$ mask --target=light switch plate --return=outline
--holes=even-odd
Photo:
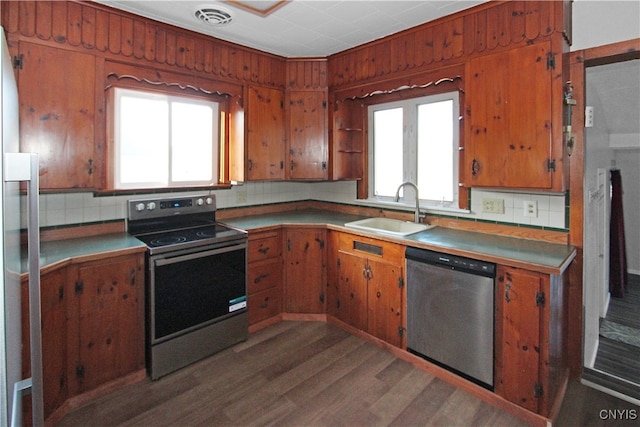
[[[485,213],[491,213],[504,214],[504,199],[482,198],[482,211]]]
[[[524,212],[524,216],[527,217],[537,217],[538,215],[537,201],[524,201],[524,207],[523,205]]]

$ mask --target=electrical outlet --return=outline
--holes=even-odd
[[[482,203],[482,211],[485,213],[491,213],[504,214],[504,199],[497,199],[483,198]]]
[[[586,106],[585,109],[585,127],[593,127],[594,125],[594,107],[590,106]]]
[[[247,194],[246,190],[241,190],[236,192],[236,202],[239,203],[246,203],[247,201]]]
[[[524,201],[524,207],[523,205],[524,212],[524,216],[527,217],[537,217],[538,215],[537,201]]]

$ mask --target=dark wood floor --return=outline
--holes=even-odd
[[[599,345],[594,365],[594,369],[628,381],[635,384],[640,388],[640,347],[604,337],[601,333],[599,340]],[[623,298],[611,298],[605,320],[630,328],[635,335],[640,335],[640,276],[634,275],[629,275],[628,287]],[[617,390],[626,394],[626,390]]]
[[[437,425],[442,426],[515,426],[525,424],[513,417],[394,356],[385,350],[329,324],[321,322],[286,322],[279,323],[251,335],[248,341],[156,381],[146,380],[112,393],[68,415],[60,422],[59,426],[199,426],[258,426],[269,425],[292,426],[387,426]],[[588,405],[566,402],[568,414],[562,418],[562,426],[585,425],[606,425],[599,422],[598,409],[628,404],[594,390],[588,397]],[[581,402],[587,396],[580,385],[575,384],[569,387]]]

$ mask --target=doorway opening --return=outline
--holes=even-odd
[[[640,59],[635,58],[618,61],[598,61],[593,65],[585,65],[585,105],[593,111],[593,120],[585,127],[584,202],[584,269],[583,273],[584,323],[583,379],[640,401],[640,281],[640,219],[637,214],[640,210],[640,103]],[[622,176],[623,199],[629,281],[623,298],[611,297],[609,293],[609,228],[611,199],[610,170],[619,170]]]

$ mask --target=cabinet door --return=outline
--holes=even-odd
[[[247,127],[247,177],[249,181],[266,180],[284,180],[285,135],[284,122],[284,94],[281,90],[269,88],[250,86],[248,90]]]
[[[64,403],[69,396],[67,366],[69,356],[67,350],[68,323],[67,318],[67,300],[68,296],[67,277],[67,269],[63,268],[52,271],[41,276],[41,306],[43,386],[44,418],[48,418],[54,411]],[[22,339],[23,343],[22,352],[22,359],[23,377],[28,379],[31,375],[30,365],[29,306],[28,279],[22,282]]]
[[[326,283],[326,243],[326,229],[293,228],[286,230],[285,249],[285,311],[291,313],[325,313]]]
[[[327,102],[326,91],[311,91],[293,90],[288,93],[289,103],[288,115],[289,119],[288,148],[288,179],[327,179],[328,175],[327,160],[328,147],[327,140]]]
[[[539,274],[522,270],[499,266],[497,280],[496,307],[496,393],[515,403],[537,413],[539,408],[541,381],[540,383],[541,321],[541,309],[536,301],[541,288],[541,278]]]
[[[368,306],[367,329],[370,334],[399,347],[402,345],[403,327],[402,304],[403,275],[401,266],[378,261],[374,259],[367,259],[368,272]]]
[[[144,255],[133,255],[82,264],[74,269],[75,281],[75,309],[73,315],[78,321],[77,342],[74,346],[77,352],[76,365],[71,367],[77,381],[78,393],[90,390],[104,383],[144,368]]]
[[[21,151],[38,153],[40,165],[40,189],[73,189],[94,187],[95,149],[95,94],[96,88],[95,75],[96,71],[95,58],[91,55],[24,42],[20,42],[20,53],[23,57],[23,64],[18,74],[18,83],[20,110],[20,140]]]
[[[337,298],[335,310],[335,316],[344,322],[361,330],[367,331],[367,297],[366,258],[361,257],[344,251],[339,251],[338,256],[338,269]]]
[[[549,166],[553,151],[551,145],[562,141],[552,141],[552,78],[553,66],[547,64],[550,51],[550,43],[546,42],[476,58],[469,62],[466,118],[469,124],[465,158],[467,185],[474,186],[550,189],[552,185],[552,170]]]

